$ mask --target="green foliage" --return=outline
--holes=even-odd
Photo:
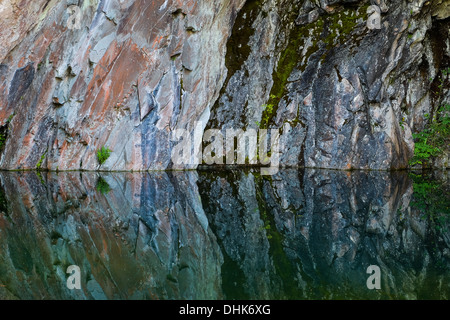
[[[0,212],[2,212],[8,214],[8,204],[7,197],[5,193],[5,191],[1,185],[0,186]]]
[[[405,119],[403,116],[402,118],[399,122],[399,124],[402,130],[404,130],[404,127]]]
[[[44,160],[47,153],[46,151],[41,157],[37,164],[36,163],[36,167],[39,171],[40,170],[42,165],[43,161]]]
[[[97,156],[99,164],[101,165],[109,158],[112,151],[107,147],[103,146],[100,150],[97,151]]]
[[[413,198],[410,205],[424,212],[422,219],[428,219],[436,230],[442,230],[450,220],[450,190],[447,184],[425,174],[421,174],[409,173],[413,181]]]
[[[450,144],[450,103],[443,103],[436,111],[433,117],[431,119],[429,113],[424,115],[425,119],[429,120],[429,126],[421,132],[415,133],[412,135],[415,140],[415,144],[414,157],[410,160],[410,165],[413,166],[419,165],[423,167],[427,167],[432,158],[441,154]],[[440,83],[438,86],[440,90],[437,94],[441,96],[444,84],[447,77],[450,73],[450,68],[442,70],[442,75],[440,79]]]
[[[264,109],[261,121],[260,126],[265,127],[267,127],[271,118],[272,118],[274,110],[274,105],[272,104],[265,104],[261,107]]]
[[[101,177],[99,177],[99,178],[96,185],[96,189],[103,194],[107,194],[108,193],[111,191],[111,188],[107,182]]]
[[[46,186],[45,181],[42,176],[41,172],[37,171],[36,174],[40,181],[45,187],[45,184]]]
[[[438,109],[436,117],[426,129],[420,132],[413,134],[413,138],[415,139],[415,145],[414,156],[410,163],[412,166],[417,165],[427,166],[432,157],[435,157],[443,152],[443,148],[447,147],[450,143],[450,104],[445,104]]]
[[[7,138],[5,133],[0,133],[0,149],[2,149],[6,142],[6,138]]]

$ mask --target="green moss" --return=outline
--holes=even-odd
[[[226,65],[229,74],[226,79],[229,80],[234,73],[242,68],[242,65],[247,61],[251,51],[249,44],[250,39],[253,35],[255,31],[252,26],[255,20],[259,15],[262,4],[262,0],[249,0],[239,12],[233,27],[232,34],[227,44]]]
[[[36,172],[38,179],[39,177],[40,182],[45,186],[46,185],[44,180],[42,176],[40,171],[38,171]]]
[[[424,117],[429,121],[427,128],[419,132],[413,134],[413,138],[415,139],[414,156],[409,162],[410,166],[422,166],[423,168],[428,167],[432,164],[432,160],[449,150],[450,140],[450,102],[445,101],[431,114],[425,114]],[[441,71],[438,88],[439,88],[438,97],[443,97],[443,88],[449,85],[450,68],[446,68]]]
[[[6,134],[2,133],[0,133],[0,148],[1,150],[4,146],[6,142]]]
[[[248,0],[239,12],[234,23],[232,32],[227,44],[227,49],[225,57],[225,64],[227,71],[227,76],[221,89],[220,94],[221,96],[226,94],[226,89],[230,79],[236,72],[242,69],[245,62],[247,61],[251,51],[249,44],[250,38],[254,35],[255,31],[252,26],[259,14],[265,15],[265,13],[261,12],[262,2],[261,0]],[[212,128],[216,128],[220,126],[216,119],[212,118],[208,124],[207,129]],[[212,115],[219,107],[220,103],[220,99],[217,99],[211,110]]]
[[[4,212],[4,213],[8,214],[8,202],[7,197],[5,191],[1,185],[0,186],[0,212]]]
[[[0,150],[2,150],[6,143],[6,139],[7,140],[10,127],[10,124],[15,114],[14,113],[10,115],[6,121],[5,125],[0,127]]]
[[[367,11],[368,4],[367,4],[355,10],[351,9],[345,9],[328,16],[327,17],[327,22],[326,26],[328,31],[327,37],[326,35],[324,42],[327,46],[327,49],[331,49],[333,46],[338,45],[345,42],[348,38],[348,36],[358,23],[357,20],[362,18],[365,22],[368,18]]]
[[[273,73],[273,85],[270,93],[270,97],[263,112],[260,127],[268,127],[271,121],[276,114],[280,102],[285,92],[289,77],[298,65],[301,56],[299,51],[303,47],[311,29],[311,25],[307,25],[291,30],[286,47],[282,51],[276,68]],[[318,49],[317,43],[316,41],[308,50],[306,54],[307,57]],[[268,109],[267,106],[271,106]]]
[[[311,55],[323,48],[326,50],[321,59],[326,58],[326,53],[333,48],[338,45],[345,42],[358,23],[358,19],[366,20],[368,17],[367,13],[368,3],[358,8],[344,8],[332,14],[326,14],[321,16],[314,22],[301,26],[296,27],[290,30],[286,46],[281,51],[277,66],[273,73],[273,85],[270,95],[270,99],[265,106],[274,106],[264,110],[260,127],[268,127],[276,114],[278,106],[285,93],[289,77],[296,67],[303,72],[305,70]],[[309,37],[311,37],[312,41],[304,55],[301,54]],[[296,125],[301,121],[297,119],[292,123]]]
[[[450,197],[450,187],[443,181],[435,178],[428,172],[424,172],[418,173],[410,172],[409,175],[413,181],[413,191],[414,191],[411,203],[411,207],[416,208],[423,212],[422,219],[427,219],[436,230],[447,230],[450,219],[450,203],[448,200]]]
[[[36,165],[36,169],[39,170],[40,170],[43,162],[47,153],[47,150],[41,157],[37,164]]]
[[[267,127],[269,123],[269,121],[273,116],[274,108],[274,104],[266,104],[262,106],[263,110],[263,114],[260,125],[264,126],[262,127]],[[275,96],[271,96],[271,98],[275,98]]]
[[[269,182],[265,180],[269,178],[265,176],[254,175],[255,179],[255,184],[256,198],[258,205],[258,207],[254,209],[255,213],[259,211],[261,219],[263,222],[262,231],[265,233],[270,246],[269,249],[269,253],[272,258],[273,264],[277,275],[281,278],[284,285],[284,290],[289,296],[295,299],[300,298],[300,292],[299,292],[295,282],[292,281],[292,275],[297,272],[285,251],[284,244],[284,236],[277,230],[274,217],[272,213],[274,209],[269,206],[264,191],[264,184]]]

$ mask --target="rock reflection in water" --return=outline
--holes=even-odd
[[[7,201],[8,212],[2,215],[0,221],[0,249],[2,253],[0,265],[1,297],[6,298],[45,299],[166,299],[174,298],[191,299],[221,298],[220,269],[222,258],[217,242],[209,227],[201,206],[196,185],[197,174],[193,172],[168,174],[105,174],[99,175],[92,173],[66,173],[42,175],[42,180],[35,173],[2,173],[1,178]],[[68,290],[66,286],[66,270],[69,265],[79,265],[82,273],[82,290]]]
[[[398,299],[449,298],[450,235],[447,221],[437,229],[433,221],[412,205],[413,183],[406,172],[349,172],[314,170],[284,170],[271,177],[262,177],[255,171],[204,171],[145,173],[33,173],[0,173],[0,299],[166,299],[365,299],[394,298]],[[78,265],[82,273],[82,290],[69,290],[66,285],[68,265]],[[381,269],[381,290],[369,290],[366,286],[368,265],[378,265]]]

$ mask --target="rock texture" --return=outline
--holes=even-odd
[[[450,299],[450,220],[441,220],[430,208],[425,215],[415,203],[417,195],[413,194],[412,181],[405,172],[389,174],[385,172],[355,173],[314,170],[299,171],[290,169],[281,171],[272,177],[262,177],[258,171],[249,172],[237,171],[224,172],[219,176],[213,172],[113,173],[99,175],[95,173],[0,173],[0,298],[5,299],[352,299]],[[378,265],[381,269],[381,290],[368,290],[366,285],[368,265]],[[68,265],[78,265],[81,270],[81,290],[69,290],[66,285]],[[437,194],[439,198],[449,195],[448,182],[446,192]],[[448,174],[440,179],[449,179]]]
[[[228,298],[291,299],[393,299],[421,299],[430,294],[439,299],[449,295],[448,279],[450,275],[444,266],[449,263],[448,219],[438,233],[429,223],[414,203],[411,181],[406,174],[362,173],[347,174],[343,172],[312,170],[285,170],[270,178],[264,178],[255,173],[231,172],[220,177],[212,173],[202,174],[199,186],[206,214],[220,244],[227,266],[234,268],[229,276],[241,280],[223,289]],[[378,265],[382,269],[382,291],[369,291],[365,285],[367,277],[366,270],[369,265]],[[435,280],[423,278],[425,270],[436,276]],[[433,282],[438,290],[433,294],[426,289]],[[430,255],[431,246],[435,248],[436,255]]]
[[[123,174],[97,176],[77,173],[73,174],[38,176],[32,172],[20,175],[12,174],[1,175],[2,190],[1,194],[0,245],[2,253],[0,271],[0,297],[10,299],[214,299],[220,299],[220,268],[222,257],[214,235],[209,227],[196,187],[196,173],[143,175]],[[69,265],[77,265],[81,268],[82,290],[69,290],[66,285],[66,271]]]
[[[186,129],[193,132],[196,121],[202,121],[202,128],[276,128],[282,131],[282,165],[348,169],[352,168],[395,169],[406,167],[415,147],[411,133],[423,129],[427,121],[423,115],[435,111],[438,102],[448,95],[448,88],[436,95],[442,68],[450,66],[449,13],[448,1],[437,0],[391,1],[230,0],[226,1],[132,0],[46,0],[32,1],[4,0],[0,5],[0,125],[7,134],[5,143],[1,148],[0,169],[30,169],[37,168],[55,170],[143,170],[172,168],[171,151],[175,145],[169,135],[176,129]],[[381,14],[380,30],[367,28],[368,7],[376,4]],[[100,167],[95,152],[105,145],[113,151],[110,158]]]

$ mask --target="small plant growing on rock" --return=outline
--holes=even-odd
[[[419,165],[423,167],[427,166],[432,158],[437,156],[443,152],[450,144],[450,103],[442,103],[433,116],[426,114],[423,116],[430,121],[429,127],[420,132],[412,134],[415,141],[414,157],[410,160],[410,165],[413,166]],[[450,68],[442,70],[442,76],[438,87],[440,91],[436,94],[441,95],[447,76],[450,75]]]
[[[402,118],[399,122],[399,125],[403,131],[405,129],[404,126],[405,122],[405,118],[403,116]]]
[[[410,163],[412,166],[419,165],[425,165],[429,162],[431,158],[440,154],[444,148],[448,147],[450,140],[450,104],[444,104],[438,109],[436,118],[432,120],[429,128],[417,133],[413,134],[413,138],[417,141],[415,143],[414,156]]]
[[[274,109],[274,105],[272,104],[265,104],[262,106],[263,110],[263,114],[260,125],[267,126],[268,126],[270,120],[273,114]]]
[[[108,148],[109,147],[104,146],[99,150],[97,152],[97,156],[99,164],[101,165],[109,158],[112,151]]]
[[[37,164],[36,165],[36,169],[39,170],[40,170],[43,162],[47,153],[46,151],[41,157]]]

